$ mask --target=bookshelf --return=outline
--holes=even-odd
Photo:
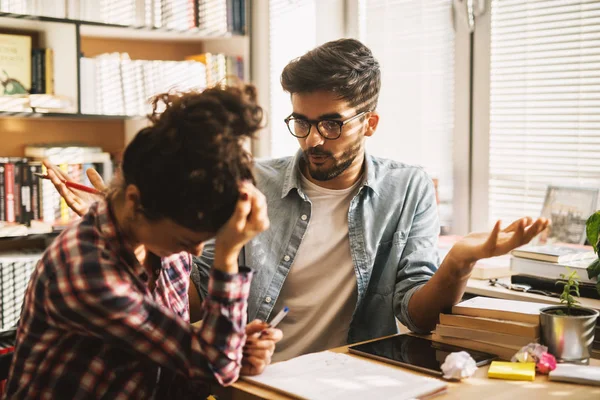
[[[69,143],[80,143],[87,146],[97,146],[112,154],[119,153],[128,141],[145,123],[144,112],[113,113],[91,112],[82,109],[89,83],[82,68],[82,58],[94,59],[105,54],[126,53],[132,62],[185,62],[186,57],[207,53],[222,54],[243,60],[243,66],[238,67],[245,80],[250,80],[250,67],[251,63],[249,27],[250,1],[232,1],[244,7],[242,29],[231,29],[230,0],[162,1],[164,9],[166,3],[194,5],[194,27],[173,28],[173,20],[160,26],[142,26],[135,24],[114,23],[104,20],[71,19],[68,0],[63,11],[52,11],[53,16],[25,14],[26,7],[10,13],[0,2],[0,34],[26,35],[31,37],[32,48],[52,48],[54,53],[54,95],[37,98],[33,96],[21,96],[22,104],[36,104],[36,107],[6,107],[6,101],[15,99],[0,95],[0,157],[23,157],[25,145],[36,143],[56,144]],[[219,29],[200,28],[200,21],[208,27],[201,3],[219,5],[221,12]],[[12,238],[39,233],[33,229],[26,233],[12,229],[3,234],[0,221],[0,239],[7,236]],[[42,101],[61,101],[62,108],[43,107],[38,104]],[[157,4],[162,0],[130,1],[116,3]],[[222,21],[223,9],[227,9],[227,21]]]

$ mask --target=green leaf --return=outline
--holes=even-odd
[[[590,279],[600,276],[600,259],[595,259],[587,268],[587,272],[589,280]]]
[[[596,285],[596,288],[599,295],[600,293],[600,278],[598,282]]]
[[[586,223],[586,232],[587,238],[589,242],[593,247],[595,252],[598,253],[598,239],[600,228],[600,211],[597,211],[589,217]]]

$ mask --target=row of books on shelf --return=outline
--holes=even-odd
[[[17,322],[20,314],[25,293],[31,274],[37,262],[42,256],[42,250],[36,249],[24,249],[17,252],[4,252],[0,253],[0,331],[13,327]]]
[[[475,297],[464,301],[454,306],[451,313],[444,313],[440,314],[439,322],[433,334],[433,339],[442,341],[451,344],[498,355],[501,359],[510,360],[514,354],[524,346],[530,343],[539,343],[541,335],[540,328],[540,310],[549,306],[546,304],[481,297]],[[600,326],[598,322],[595,327],[596,333],[591,349],[593,357],[600,358]]]
[[[112,177],[113,169],[113,163],[110,154],[102,151],[99,147],[72,146],[66,147],[36,146],[26,146],[24,158],[10,157],[0,158],[0,236],[15,236],[21,234],[29,233],[27,227],[33,227],[35,232],[41,233],[47,231],[51,231],[54,227],[67,224],[75,216],[55,189],[50,180],[41,178],[38,174],[45,175],[46,171],[40,160],[47,159],[56,165],[72,179],[76,182],[88,185],[90,184],[84,171],[88,168],[95,168],[107,181]]]
[[[246,30],[246,0],[62,0],[58,1],[40,0],[1,0],[0,5],[0,11],[11,13],[46,16],[129,26],[144,27],[157,27],[183,31],[187,30],[196,29],[208,35],[220,35],[228,33],[245,34]]]
[[[101,54],[94,58],[81,58],[81,112],[85,114],[118,115],[146,115],[152,110],[148,100],[155,94],[174,90],[181,91],[200,90],[222,81],[231,76],[236,76],[243,79],[244,63],[242,57],[233,57],[222,54],[207,53],[190,57],[185,61],[159,61],[131,60],[126,53]]]

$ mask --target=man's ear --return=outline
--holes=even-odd
[[[373,135],[374,134],[379,122],[379,116],[377,112],[370,112],[367,121],[367,129],[365,132],[365,136],[369,137]]]

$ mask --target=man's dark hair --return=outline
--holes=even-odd
[[[243,139],[250,138],[261,126],[263,111],[256,103],[256,89],[250,85],[236,87],[217,87],[208,89],[200,93],[167,93],[156,96],[153,101],[153,113],[149,116],[152,126],[141,130],[125,150],[121,168],[121,187],[132,184],[137,186],[141,194],[141,211],[150,219],[169,218],[181,225],[196,231],[216,232],[231,216],[239,196],[238,184],[243,180],[253,180],[251,169],[252,159],[243,146]],[[156,111],[161,108],[165,108],[161,114]]]
[[[370,49],[356,39],[340,39],[328,42],[291,61],[284,69],[281,76],[281,82],[283,89],[291,94],[298,93],[308,93],[318,91],[327,91],[336,93],[353,107],[357,107],[357,112],[372,111],[376,109],[381,84],[380,68]]]

